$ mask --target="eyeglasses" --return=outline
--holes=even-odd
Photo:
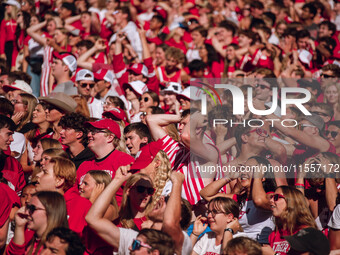
[[[140,98],[139,101],[144,101],[145,103],[149,101],[149,98],[147,97],[143,98]]]
[[[298,130],[303,130],[305,126],[306,127],[316,127],[314,125],[306,124],[300,124],[296,127],[298,127]]]
[[[210,213],[211,213],[211,214],[213,218],[218,214],[225,214],[225,212],[215,211],[217,210],[207,210],[205,214],[205,215],[207,218]]]
[[[134,186],[133,189],[134,187],[137,191],[137,192],[142,194],[143,193],[146,191],[148,195],[153,195],[155,191],[155,189],[151,187],[139,186]]]
[[[142,247],[149,248],[147,249],[152,249],[152,247],[147,244],[140,241],[141,240],[134,239],[132,244],[131,249],[133,251],[139,250]]]
[[[46,210],[42,208],[37,208],[35,205],[31,204],[26,204],[26,207],[25,205],[27,212],[28,210],[29,215],[32,216],[35,211],[38,210]]]
[[[316,114],[320,116],[326,117],[330,115],[327,114],[322,112],[314,111],[312,112],[310,112]]]
[[[324,74],[321,74],[320,77],[327,78],[333,78],[336,76]]]
[[[247,133],[251,133],[256,132],[259,136],[264,137],[268,137],[269,135],[267,131],[261,128],[257,128],[255,129],[250,131]]]
[[[88,85],[91,89],[94,88],[95,84],[93,83],[83,83],[79,85],[83,88],[86,88]]]
[[[324,134],[327,138],[329,134],[330,134],[332,138],[335,138],[338,134],[340,132],[335,131],[331,131],[328,130],[324,131]]]
[[[279,200],[281,198],[285,199],[285,197],[283,195],[279,194],[275,194],[271,196],[271,199],[272,197],[275,202]]]
[[[108,133],[104,130],[96,129],[92,129],[88,131],[92,133],[92,135],[94,135],[100,133]]]
[[[256,84],[255,87],[257,88],[261,87],[259,88],[262,89],[262,90],[268,88],[266,89],[270,89],[270,87],[266,85],[260,84]]]

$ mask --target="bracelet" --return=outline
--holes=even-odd
[[[224,231],[224,232],[229,231],[230,233],[234,235],[234,232],[232,228],[226,228]]]
[[[305,188],[305,185],[301,183],[297,183],[294,185],[300,187]]]
[[[199,235],[198,235],[193,232],[191,234],[197,237],[199,237]]]

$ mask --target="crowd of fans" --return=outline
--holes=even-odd
[[[336,0],[274,0],[270,1],[226,0],[120,0],[3,0],[0,9],[0,254],[14,255],[27,254],[191,254],[196,255],[233,254],[308,254],[323,255],[340,253],[340,87],[340,2]],[[269,109],[279,97],[273,92],[284,87],[308,89],[312,98],[303,105],[311,114],[306,116],[300,108],[289,105],[283,115],[280,109],[264,116],[255,115],[245,103],[245,115],[233,115],[234,106],[241,105],[228,90],[216,89],[221,104],[208,105],[207,114],[201,111],[202,97],[212,85],[226,82],[237,86],[259,111]],[[216,119],[229,119],[238,125],[214,125]],[[264,167],[282,169],[288,166],[291,171],[264,171]],[[236,169],[236,171],[203,171],[208,166],[212,169]],[[260,125],[242,125],[251,119]],[[261,169],[257,171],[242,171],[242,169]],[[297,93],[292,98],[301,99]]]

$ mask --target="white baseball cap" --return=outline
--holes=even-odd
[[[67,65],[69,69],[72,73],[76,71],[77,67],[77,61],[75,57],[71,54],[66,52],[61,53],[54,51],[53,53],[53,57],[57,58],[63,61],[65,65]]]
[[[201,99],[203,92],[202,90],[197,87],[193,86],[189,86],[186,88],[180,93],[177,96],[178,100],[181,97],[183,97],[187,99],[188,100],[192,100],[196,101]]]
[[[82,69],[78,71],[76,75],[76,79],[77,83],[79,81],[85,81],[83,80],[90,81],[94,81],[94,74],[90,71],[86,69]]]
[[[164,89],[161,91],[166,92],[172,92],[176,94],[178,94],[182,92],[181,84],[176,82],[169,82],[168,86]]]
[[[141,96],[144,92],[148,91],[147,85],[144,82],[140,81],[132,81],[134,82],[126,83],[123,85],[124,91],[128,85],[129,86],[137,93]]]
[[[21,8],[20,3],[18,1],[14,0],[8,0],[6,1],[5,1],[1,4],[5,5],[9,5],[16,6],[19,10]]]
[[[312,60],[312,56],[313,57],[311,53],[309,51],[305,50],[300,50],[299,53],[299,59],[302,63],[307,64],[309,65]]]
[[[21,90],[27,93],[32,94],[32,89],[29,84],[22,80],[16,80],[10,85],[3,85],[3,90],[7,93],[9,91],[17,90]]]

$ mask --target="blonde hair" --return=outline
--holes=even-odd
[[[22,102],[26,107],[26,112],[23,118],[17,128],[17,130],[23,129],[22,128],[23,126],[32,120],[33,112],[38,103],[38,100],[33,95],[26,93],[22,93],[18,95],[21,97]]]
[[[324,89],[324,91],[323,89],[324,95],[326,91],[329,87],[334,86],[336,87],[338,94],[338,100],[336,104],[337,104],[336,110],[340,112],[340,84],[338,83],[329,83],[331,84],[327,84]],[[328,104],[326,96],[324,96],[324,98],[323,102]]]
[[[10,16],[5,10],[4,20],[9,21],[7,20],[15,19],[15,20],[17,19],[17,15],[19,11],[19,10],[16,6],[12,5],[11,6],[12,10],[10,14]]]
[[[180,137],[177,129],[174,123],[172,123],[170,124],[165,127],[166,129],[167,134],[174,140],[178,142],[180,141]]]
[[[130,196],[127,195],[127,191],[136,184],[139,180],[144,179],[146,179],[153,185],[151,178],[147,175],[140,173],[136,173],[138,174],[133,174],[126,182],[126,184],[124,188],[123,193],[122,201],[119,213],[119,216],[120,222],[124,228],[132,228],[136,225],[135,224],[133,220],[134,219],[134,215],[132,215],[132,212],[130,204]],[[148,207],[152,202],[152,197],[151,197],[145,210],[146,211]]]
[[[156,172],[154,179],[155,187],[155,192],[153,196],[153,202],[152,206],[155,206],[157,202],[158,202],[160,198],[166,183],[170,178],[171,173],[172,171],[171,164],[167,155],[163,150],[160,150],[156,155],[154,159],[155,161],[160,160],[161,164],[157,167]]]

